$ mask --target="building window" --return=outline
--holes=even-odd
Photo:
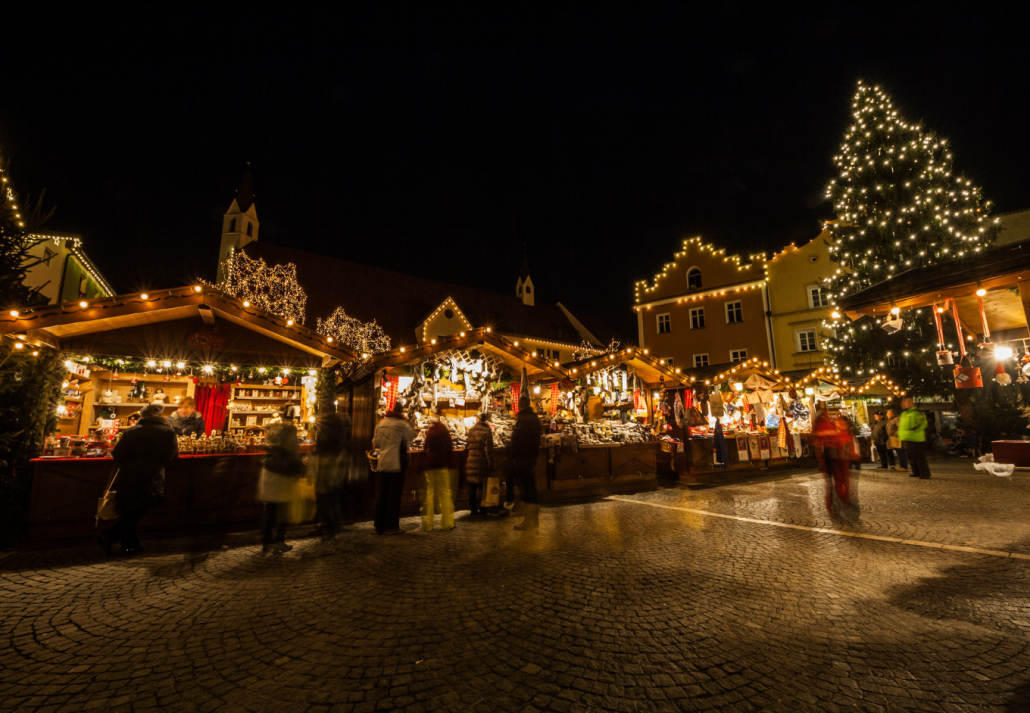
[[[657,324],[658,334],[671,333],[671,317],[670,313],[665,313],[657,315]]]
[[[547,361],[551,362],[560,361],[560,350],[542,349],[538,350],[538,354],[542,355]]]
[[[87,297],[88,280],[86,276],[81,276],[79,282],[79,287],[78,294],[79,298],[83,298]]]
[[[57,254],[56,252],[48,248],[44,248],[44,253],[42,261],[45,265],[49,266],[51,261]]]
[[[687,286],[688,290],[701,289],[702,286],[701,273],[700,269],[696,267],[691,267],[687,273]]]
[[[739,300],[735,302],[729,302],[725,303],[726,315],[726,320],[727,324],[733,324],[742,322],[742,304]]]
[[[816,332],[815,328],[799,330],[796,333],[798,348],[800,352],[811,352],[818,351]]]
[[[524,288],[524,290],[526,294],[530,294],[531,293],[531,289],[530,285],[527,284]]]
[[[253,224],[249,223],[248,222],[247,229],[247,236],[252,238],[253,234]]]
[[[811,308],[828,307],[829,302],[824,289],[816,285],[808,286],[809,303]]]
[[[709,365],[709,358],[707,353],[702,354],[693,354],[693,363],[695,368]]]
[[[730,350],[730,361],[733,363],[743,361],[748,358],[748,354],[746,349],[742,349],[738,350]]]
[[[695,308],[690,310],[691,329],[699,329],[705,327],[705,322],[704,307],[700,308]]]
[[[670,369],[674,368],[674,358],[668,357],[661,360],[662,364],[663,363]]]
[[[236,226],[236,219],[234,218],[230,220],[228,232],[235,232]]]

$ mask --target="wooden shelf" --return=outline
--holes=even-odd
[[[300,403],[300,398],[276,397],[267,397],[245,396],[236,396],[234,400],[243,401],[251,401],[255,400],[264,401],[272,401],[293,402]]]
[[[122,407],[135,407],[141,409],[152,402],[141,402],[119,403],[115,403],[111,404],[99,402],[94,402],[93,407],[103,407],[107,406]],[[170,404],[165,406],[166,408],[172,404]]]
[[[239,414],[252,415],[256,414],[275,415],[279,413],[278,410],[254,410],[248,411],[232,410],[228,412],[231,414]]]
[[[270,391],[275,390],[298,390],[304,388],[299,385],[295,386],[287,385],[276,386],[262,385],[239,385],[232,387],[236,390],[266,390]]]

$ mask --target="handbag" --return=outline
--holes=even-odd
[[[316,503],[315,484],[314,479],[307,477],[293,479],[291,496],[284,508],[285,512],[280,517],[280,521],[295,525],[312,520],[315,515]]]
[[[119,471],[115,467],[109,480],[102,497],[98,498],[96,521],[96,525],[101,520],[114,520],[120,517],[120,513],[117,502],[117,491],[110,490]]]
[[[972,366],[968,356],[962,355],[969,366],[962,366],[960,359],[959,365],[955,365],[954,372],[955,387],[959,389],[982,388],[983,384],[980,368]]]

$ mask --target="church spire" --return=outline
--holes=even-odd
[[[533,307],[535,298],[533,282],[529,274],[527,252],[525,244],[522,264],[517,285],[516,296],[525,304]]]
[[[236,192],[235,199],[239,207],[241,212],[246,213],[250,207],[254,204],[254,197],[252,189],[252,180],[251,175],[250,164],[248,161],[242,177],[240,186]]]
[[[226,214],[224,214],[216,282],[221,282],[225,276],[225,263],[239,250],[249,243],[258,239],[259,222],[257,216],[252,188],[250,164],[248,161],[238,188]]]

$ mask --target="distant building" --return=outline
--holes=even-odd
[[[1016,211],[999,215],[1001,230],[994,246],[999,247],[1023,241],[1030,239],[1030,209],[1025,209],[1020,211]]]
[[[637,282],[634,309],[637,313],[639,345],[674,368],[686,369],[742,361],[755,357],[771,361],[772,341],[766,314],[769,310],[765,290],[764,255],[753,256],[746,262],[696,238],[683,240],[682,248],[651,282]]]
[[[776,369],[787,371],[816,368],[824,364],[825,356],[824,339],[827,335],[826,330],[820,327],[821,322],[829,319],[832,311],[826,291],[819,283],[835,273],[838,264],[831,262],[827,241],[830,235],[825,231],[801,247],[791,245],[765,262],[765,269],[773,345],[773,363]]]
[[[550,361],[565,363],[573,360],[585,341],[594,350],[604,349],[613,337],[612,331],[602,323],[583,315],[578,316],[562,304],[536,303],[534,286],[525,257],[512,296],[400,273],[258,241],[258,221],[248,172],[224,218],[219,257],[219,281],[222,277],[222,265],[235,251],[242,250],[253,259],[261,258],[269,265],[295,264],[298,282],[307,292],[307,326],[314,328],[317,318],[327,319],[337,307],[342,307],[348,315],[364,322],[375,320],[391,339],[393,346],[411,346],[428,342],[441,335],[449,335],[480,327],[490,327],[496,333],[514,340],[522,341]]]
[[[45,232],[32,235],[32,239],[41,241],[32,251],[33,257],[42,261],[29,269],[24,283],[30,287],[37,288],[48,304],[115,295],[115,291],[88,257],[82,245],[81,236],[67,233]]]

